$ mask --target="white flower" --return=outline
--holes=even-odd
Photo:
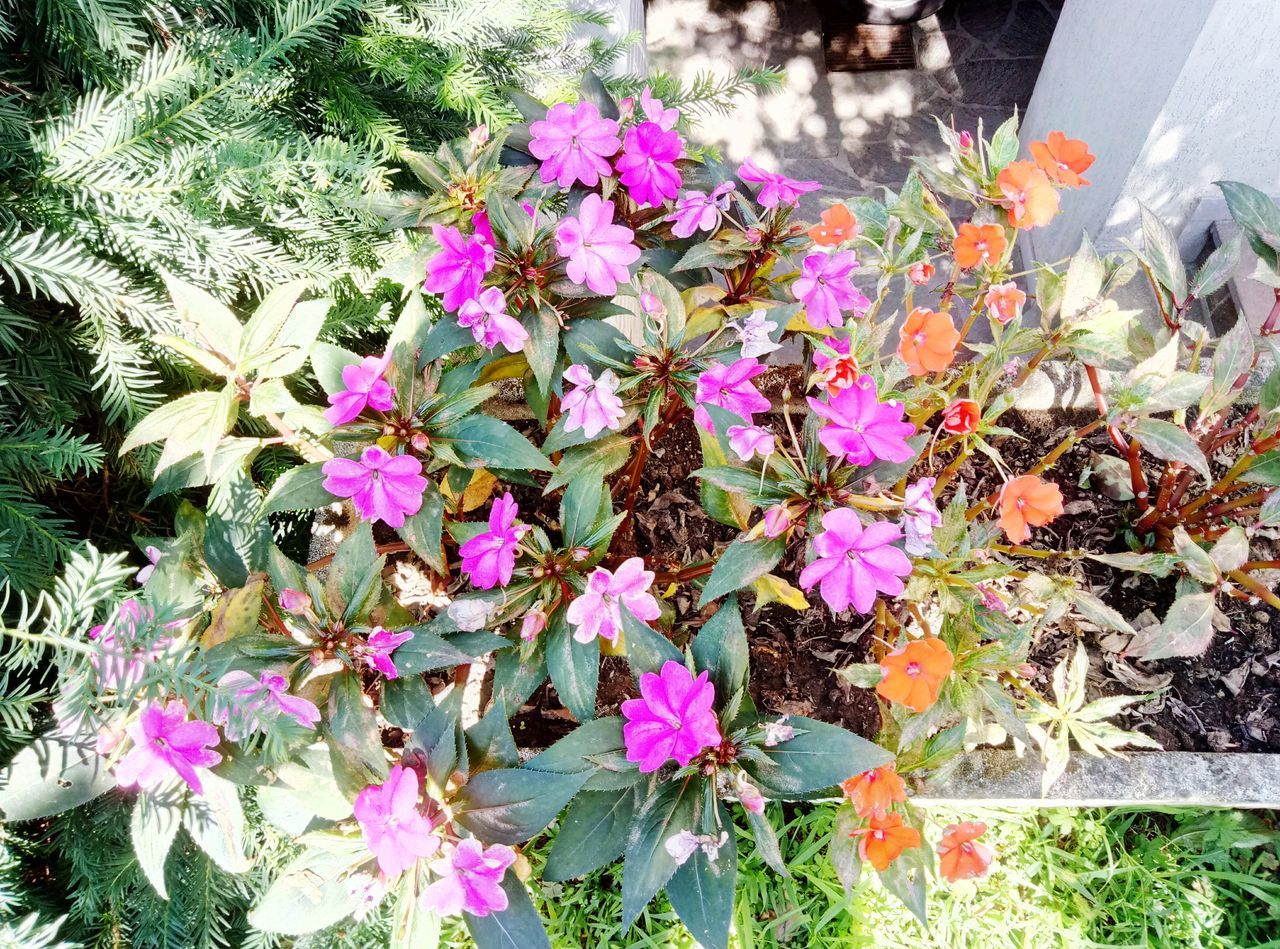
[[[787,716],[784,716],[775,722],[765,722],[764,727],[765,736],[764,741],[765,747],[773,747],[782,742],[788,741],[795,737],[795,731],[793,727],[785,724]]]
[[[494,612],[494,605],[484,599],[459,599],[450,603],[446,611],[449,618],[463,631],[476,631],[486,628],[490,619]]]
[[[756,308],[741,325],[734,322],[728,324],[738,332],[742,343],[741,354],[742,358],[757,358],[781,348],[781,344],[772,342],[770,335],[779,325],[775,322],[766,320],[766,310]]]
[[[667,852],[678,865],[683,865],[699,847],[699,836],[687,830],[683,830],[665,840],[664,847]]]

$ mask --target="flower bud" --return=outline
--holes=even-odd
[[[973,144],[973,137],[969,131],[966,130],[959,133],[959,143],[961,148],[966,151],[972,148]]]
[[[642,312],[650,316],[660,317],[666,315],[666,307],[658,297],[653,293],[645,292],[640,295],[639,301]]]
[[[548,619],[546,614],[539,606],[527,612],[522,621],[520,633],[522,639],[527,642],[532,642],[546,628]]]
[[[410,439],[411,448],[420,453],[424,453],[428,451],[431,443],[428,435],[423,432],[415,432]]]
[[[486,124],[482,124],[471,130],[468,137],[471,144],[475,147],[481,147],[489,141],[490,135]]]
[[[923,261],[919,261],[911,265],[908,271],[908,277],[913,284],[917,286],[923,286],[935,275],[935,267],[931,264]]]
[[[777,538],[786,532],[791,524],[790,511],[783,505],[779,504],[771,507],[764,514],[764,530],[765,536],[771,539]]]
[[[572,556],[576,562],[582,562],[588,559],[591,555],[591,550],[586,547],[575,547],[572,551]]]
[[[451,602],[446,611],[449,618],[463,631],[475,631],[486,628],[493,611],[491,604],[481,599],[459,599]]]
[[[759,245],[763,239],[763,233],[760,228],[753,226],[746,229],[745,236],[749,243]]]
[[[278,600],[280,606],[285,612],[296,615],[301,615],[311,611],[312,602],[308,594],[297,589],[287,588],[280,592]]]

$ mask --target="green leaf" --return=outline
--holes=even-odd
[[[415,675],[421,673],[470,663],[476,656],[470,651],[464,651],[456,645],[430,629],[429,624],[405,628],[414,634],[413,638],[397,648],[394,654],[394,660],[400,674]],[[510,644],[505,638],[492,637],[504,646]]]
[[[189,797],[182,815],[182,825],[203,852],[219,867],[229,873],[243,873],[253,865],[244,852],[245,820],[236,785],[212,772],[201,776],[202,792]]]
[[[360,903],[360,897],[349,884],[346,874],[352,867],[368,860],[368,849],[358,836],[346,839],[316,835],[316,839],[331,842],[332,849],[309,847],[283,869],[249,915],[248,921],[255,929],[267,932],[301,935],[325,929],[350,915]]]
[[[1187,283],[1185,266],[1181,258],[1177,240],[1167,225],[1144,205],[1139,203],[1146,261],[1159,284],[1169,290],[1177,303],[1182,304],[1187,298]]]
[[[747,759],[743,766],[764,790],[781,799],[790,799],[835,787],[848,777],[879,767],[893,760],[893,756],[886,750],[840,727],[800,716],[793,716],[788,720],[797,730],[796,737],[772,747],[760,748],[768,763]]]
[[[749,662],[749,647],[736,595],[730,596],[704,625],[692,643],[692,652],[699,671],[708,670],[720,705],[746,686]]]
[[[555,471],[555,466],[524,437],[512,427],[494,417],[483,415],[471,415],[437,429],[438,436],[449,441],[457,452],[473,467],[486,467],[522,471],[534,470]]]
[[[1061,312],[1064,317],[1073,317],[1089,308],[1099,297],[1105,275],[1105,268],[1087,234],[1083,234],[1080,247],[1069,263],[1067,274],[1064,279]]]
[[[11,762],[0,771],[0,816],[6,822],[26,821],[58,814],[91,800],[117,785],[107,766],[107,760],[98,755],[94,747],[94,736],[77,736],[72,739],[49,735],[37,739],[17,753]]]
[[[386,679],[382,685],[382,694],[379,709],[384,718],[393,725],[406,730],[412,730],[434,707],[431,693],[421,675],[408,673],[402,660],[402,647],[396,651],[396,662],[399,674],[396,679]]]
[[[618,119],[620,115],[618,106],[602,81],[594,72],[588,70],[584,73],[581,83],[581,90],[582,98],[592,102],[596,105],[602,117],[608,119]]]
[[[1117,554],[1087,554],[1089,558],[1116,568],[1163,578],[1169,575],[1180,561],[1179,557],[1170,554],[1156,553],[1141,554],[1137,553],[1121,553]]]
[[[465,750],[465,740],[460,730],[462,691],[456,688],[448,695],[417,724],[413,731],[410,747],[424,753],[427,759],[427,774],[437,785],[444,786]]]
[[[705,949],[728,949],[730,924],[732,920],[737,870],[737,853],[736,836],[732,820],[723,804],[718,804],[721,826],[728,829],[728,839],[720,848],[714,861],[700,847],[676,871],[666,889],[668,898],[679,917],[689,931]]]
[[[369,522],[361,522],[353,532],[342,540],[335,553],[325,581],[325,597],[330,610],[340,616],[364,589],[367,594],[368,576],[375,567],[380,575],[384,561],[377,553],[373,538],[372,527]]]
[[[1146,661],[1158,659],[1199,656],[1205,652],[1213,638],[1213,619],[1217,610],[1214,593],[1208,591],[1179,596],[1171,606],[1163,622],[1158,626],[1144,628],[1131,642],[1128,648],[1129,654]]]
[[[444,500],[435,483],[429,479],[418,512],[406,519],[404,524],[396,530],[403,541],[437,573],[447,573],[442,544]]]
[[[1223,286],[1231,279],[1239,263],[1241,251],[1241,241],[1238,234],[1215,249],[1205,261],[1198,271],[1191,287],[1191,294],[1198,299],[1202,299]]]
[[[1159,459],[1186,464],[1207,479],[1211,477],[1208,462],[1196,441],[1184,428],[1172,422],[1146,417],[1138,417],[1129,428],[1131,435],[1137,439],[1145,450]]]
[[[1272,260],[1280,249],[1280,210],[1269,196],[1256,188],[1239,182],[1227,181],[1216,182],[1222,191],[1230,213],[1235,221],[1248,235],[1257,253],[1259,243],[1270,249]],[[1261,252],[1259,256],[1267,256]]]
[[[900,900],[922,925],[928,926],[927,901],[927,879],[922,859],[917,867],[908,867],[913,858],[920,858],[920,848],[912,848],[878,875],[884,888]]]
[[[313,370],[326,395],[331,395],[345,390],[345,384],[342,379],[342,370],[349,365],[356,365],[362,362],[362,357],[351,351],[329,343],[317,343],[312,347],[310,358]]]
[[[154,475],[152,487],[147,497],[148,503],[157,498],[182,489],[212,484],[222,480],[233,470],[248,465],[263,447],[263,440],[255,438],[225,437],[220,442],[211,460],[201,456],[192,456],[174,463]]]
[[[121,456],[142,445],[158,441],[166,442],[155,472],[157,476],[168,467],[198,452],[203,452],[212,440],[215,449],[218,440],[229,431],[234,416],[229,413],[235,406],[229,405],[221,390],[192,393],[166,403],[151,412],[132,429],[120,449]],[[205,468],[211,467],[213,452],[206,452]]]
[[[637,789],[633,788],[619,792],[600,792],[584,791],[569,805],[561,819],[543,875],[546,881],[561,881],[585,875],[615,860],[624,852],[628,833],[637,809]]]
[[[673,272],[679,272],[707,268],[723,270],[738,266],[747,260],[748,255],[745,250],[727,241],[715,240],[708,240],[695,245],[685,252],[677,263],[671,268]]]
[[[1275,526],[1280,524],[1280,492],[1274,491],[1267,495],[1260,508],[1258,516],[1258,522],[1264,526]]]
[[[828,854],[847,897],[851,897],[860,879],[862,867],[857,839],[852,836],[852,832],[861,826],[861,820],[851,806],[843,805],[837,811],[828,848]]]
[[[1015,114],[1007,119],[1000,125],[992,136],[987,151],[990,172],[995,175],[1017,157],[1019,147],[1018,134],[1019,117]]]
[[[159,895],[165,900],[169,898],[165,882],[164,868],[167,857],[182,821],[181,804],[173,792],[166,794],[142,794],[138,796],[131,814],[130,827],[134,854],[143,873]]]
[[[565,451],[555,473],[546,486],[548,492],[567,485],[577,478],[586,477],[604,477],[621,467],[632,455],[635,439],[622,435],[612,434],[582,445],[571,447]]]
[[[545,644],[541,643],[531,657],[523,658],[519,648],[506,649],[497,653],[493,682],[493,691],[495,698],[502,701],[507,708],[518,709],[546,679],[548,675]]]
[[[1241,476],[1242,481],[1267,485],[1280,485],[1280,450],[1271,450],[1258,457],[1253,463]]]
[[[233,364],[241,345],[242,327],[234,313],[204,290],[163,271],[161,274],[179,317],[202,347],[211,352],[217,353]]]
[[[274,288],[264,297],[243,327],[242,338],[236,358],[238,366],[247,360],[270,349],[274,346],[291,311],[308,284],[306,280],[289,281]]]
[[[622,618],[627,658],[634,678],[638,681],[641,675],[648,672],[657,673],[667,661],[673,661],[683,665],[683,656],[679,649],[662,634],[634,616],[629,610],[623,609],[619,612]]]
[[[561,774],[548,771],[524,769],[498,769],[482,772],[473,776],[456,796],[453,805],[455,820],[473,834],[485,842],[511,845],[524,842],[545,828],[577,793],[585,782],[586,776],[582,774]]]
[[[552,949],[542,921],[532,903],[524,883],[512,872],[507,872],[500,885],[507,895],[508,905],[506,910],[483,917],[478,917],[468,913],[463,914],[468,930],[478,949]]]
[[[730,544],[721,555],[705,585],[698,602],[699,609],[719,597],[747,586],[770,571],[781,559],[785,551],[785,538],[762,538],[751,540],[740,537]]]
[[[604,489],[603,476],[593,469],[570,481],[561,499],[560,512],[561,530],[564,547],[574,547],[579,545],[588,537],[599,520]]]
[[[525,768],[567,774],[590,773],[600,766],[593,760],[625,750],[622,730],[623,718],[614,716],[596,719],[584,723],[527,762]]]
[[[585,643],[577,643],[565,618],[566,610],[557,610],[547,638],[547,668],[557,693],[567,709],[581,722],[589,721],[595,717],[596,695],[599,674],[600,654],[598,643],[593,639]]]
[[[275,481],[264,503],[263,514],[269,514],[290,511],[310,510],[333,503],[336,498],[322,486],[325,479],[322,462],[307,464],[288,470]]]
[[[429,363],[442,357],[450,355],[458,350],[475,344],[475,339],[470,329],[461,326],[453,315],[446,314],[432,327],[423,344],[420,362]]]
[[[1174,548],[1182,563],[1184,570],[1193,578],[1207,584],[1217,584],[1221,578],[1219,569],[1214,559],[1198,542],[1191,538],[1186,529],[1180,525],[1174,528],[1173,535]]]
[[[370,784],[381,784],[386,778],[388,769],[375,713],[364,701],[359,672],[347,671],[334,677],[330,691],[327,719],[323,726],[328,742],[333,770],[339,786],[352,798]]]
[[[238,588],[247,585],[249,574],[264,570],[270,557],[271,539],[270,525],[262,511],[262,496],[244,469],[233,469],[225,479],[214,486],[209,498],[203,547],[206,563],[225,587]]]
[[[666,850],[665,843],[673,835],[683,830],[696,831],[698,811],[703,795],[704,780],[692,777],[662,783],[654,794],[648,798],[634,820],[626,841],[622,891],[624,929],[630,926],[648,903],[671,879],[677,868],[675,860]]]
[[[1235,386],[1238,379],[1250,372],[1253,365],[1255,349],[1252,331],[1247,320],[1241,319],[1218,340],[1211,362],[1212,384],[1201,400],[1201,414],[1211,414],[1231,405],[1240,392]]]
[[[511,730],[505,705],[500,701],[495,703],[488,713],[466,731],[465,737],[469,755],[469,769],[472,774],[496,768],[515,768],[519,763],[519,753]]]
[[[554,308],[545,302],[534,309],[526,311],[521,321],[528,332],[528,337],[524,345],[524,352],[540,389],[547,391],[551,384],[560,350],[560,321]]]

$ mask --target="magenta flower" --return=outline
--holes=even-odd
[[[162,550],[153,546],[149,545],[145,547],[144,552],[148,560],[148,565],[138,570],[134,580],[140,585],[144,585],[153,573],[162,556]]]
[[[363,647],[359,647],[359,653],[367,666],[378,672],[388,679],[396,679],[399,675],[398,670],[391,658],[391,653],[400,646],[414,638],[414,632],[406,630],[398,633],[387,630],[378,625],[369,634]]]
[[[168,636],[159,636],[153,640],[148,637],[155,616],[154,611],[132,597],[122,601],[108,622],[90,628],[88,635],[100,649],[88,659],[96,675],[98,688],[106,690],[126,691],[136,686],[142,681],[147,666],[167,649],[171,642]]]
[[[795,205],[801,195],[818,190],[822,186],[816,181],[800,181],[788,178],[780,174],[763,170],[750,159],[746,159],[738,169],[738,176],[744,181],[763,185],[756,199],[765,208],[774,208],[780,204]]]
[[[444,916],[456,915],[462,911],[479,918],[504,911],[508,905],[508,897],[500,886],[505,872],[516,860],[516,851],[505,845],[496,844],[486,847],[476,838],[464,838],[453,849],[431,863],[431,870],[441,878],[427,886],[420,898],[420,908]]]
[[[322,471],[326,477],[322,487],[337,497],[350,498],[362,520],[383,520],[389,527],[398,528],[405,524],[406,515],[413,516],[420,509],[427,480],[421,476],[422,462],[410,455],[391,455],[376,445],[365,449],[360,459],[334,458],[324,463]]]
[[[565,372],[563,377],[566,382],[575,384],[575,388],[565,393],[560,406],[567,416],[565,432],[574,432],[581,428],[586,438],[593,438],[605,429],[617,430],[625,412],[622,400],[615,394],[620,381],[611,370],[605,370],[598,379],[594,379],[585,365],[573,364]]]
[[[794,297],[805,305],[808,322],[817,329],[829,326],[836,327],[843,323],[842,311],[852,311],[857,317],[866,313],[871,301],[852,284],[850,274],[859,265],[852,251],[842,251],[833,254],[817,253],[806,256],[802,264],[802,274],[793,284],[791,289]]]
[[[116,766],[115,773],[118,785],[125,788],[137,786],[148,791],[154,789],[175,773],[197,794],[202,793],[202,784],[197,769],[208,769],[223,760],[221,754],[209,747],[219,743],[218,729],[207,721],[189,720],[186,702],[175,700],[165,704],[154,700],[142,710],[138,718],[125,728],[134,745]]]
[[[442,249],[428,260],[425,288],[428,292],[442,294],[442,307],[448,312],[454,312],[466,301],[479,293],[484,277],[495,265],[495,251],[493,245],[477,235],[465,238],[456,227],[433,225],[433,234]]]
[[[693,416],[698,426],[709,432],[714,430],[711,418],[704,405],[715,405],[738,416],[748,423],[753,422],[753,413],[768,411],[771,403],[752,385],[751,380],[765,372],[767,368],[755,360],[743,358],[729,364],[714,364],[697,378],[696,397],[697,407]]]
[[[510,581],[513,573],[519,541],[528,528],[514,525],[519,508],[509,491],[502,498],[494,501],[491,508],[488,531],[477,535],[462,544],[459,551],[462,560],[461,569],[469,574],[472,585],[478,589],[490,589],[496,586],[505,587]]]
[[[505,297],[498,287],[489,287],[482,290],[478,296],[462,303],[457,315],[459,325],[470,329],[475,340],[490,351],[500,343],[511,353],[519,352],[529,336],[519,321],[508,315]]]
[[[482,240],[492,246],[496,246],[496,241],[489,218],[485,210],[475,211],[472,217],[472,225],[474,234]]]
[[[646,86],[642,91],[640,97],[640,102],[642,110],[649,121],[658,124],[663,130],[669,130],[674,128],[679,118],[679,108],[665,108],[663,101],[654,97],[650,88]]]
[[[620,708],[627,721],[623,729],[627,760],[639,763],[639,772],[646,773],[655,771],[673,757],[682,768],[705,748],[719,745],[722,739],[713,705],[715,688],[709,681],[709,673],[705,670],[695,679],[684,665],[668,659],[659,673],[645,673],[640,679],[641,698],[624,701]]]
[[[648,121],[630,129],[625,133],[623,153],[616,161],[616,168],[621,182],[640,206],[661,206],[665,200],[678,195],[682,178],[674,163],[685,154],[679,134],[673,130],[664,130],[657,122]]]
[[[840,508],[824,514],[822,520],[824,530],[815,537],[813,544],[816,559],[805,567],[799,578],[801,589],[808,590],[819,583],[822,598],[834,612],[843,612],[851,603],[856,611],[863,614],[870,612],[879,592],[895,597],[903,592],[904,586],[900,578],[910,575],[912,567],[906,555],[891,544],[902,537],[897,525],[879,520],[864,529],[858,515],[850,508]]]
[[[558,253],[567,259],[566,272],[572,283],[586,286],[595,293],[608,296],[615,294],[618,284],[631,280],[627,267],[639,259],[642,251],[632,243],[634,233],[630,228],[613,223],[614,205],[613,201],[602,201],[599,195],[592,193],[583,198],[577,217],[567,216],[560,221],[555,236]]]
[[[904,546],[907,553],[916,556],[926,554],[932,545],[933,535],[933,528],[942,525],[942,516],[937,507],[933,494],[933,490],[936,482],[936,478],[923,478],[906,487],[900,524],[905,536]]]
[[[263,671],[257,679],[246,671],[234,670],[222,676],[218,683],[219,687],[230,694],[231,700],[225,707],[220,707],[213,717],[214,722],[222,725],[227,739],[239,741],[256,731],[263,730],[266,724],[281,715],[291,718],[303,727],[314,728],[321,718],[316,704],[288,693],[288,680],[282,675],[270,670]]]
[[[594,188],[601,176],[608,176],[611,169],[607,159],[614,155],[620,146],[617,121],[602,117],[594,103],[584,100],[573,106],[561,102],[549,108],[546,119],[531,123],[529,128],[532,138],[528,152],[541,161],[540,176],[543,183],[555,180],[560,188],[567,188],[577,181]]]
[[[639,557],[630,557],[613,572],[603,568],[596,568],[589,578],[585,592],[570,603],[565,617],[574,629],[574,639],[581,643],[587,643],[598,637],[611,641],[615,640],[622,627],[621,607],[625,607],[634,616],[645,623],[658,617],[661,612],[656,599],[648,592],[656,574],[644,569],[644,561]]]
[[[431,821],[418,810],[419,776],[414,770],[395,765],[383,785],[370,785],[359,793],[354,803],[354,815],[360,825],[365,843],[376,858],[381,872],[387,877],[393,877],[414,866],[420,858],[429,857],[436,853],[441,843],[440,837],[434,833]]]
[[[391,361],[391,352],[381,357],[367,356],[358,364],[346,365],[341,372],[345,390],[328,396],[330,407],[324,411],[324,417],[333,426],[345,424],[358,417],[366,407],[385,412],[393,408],[395,389],[382,378]]]
[[[684,192],[676,203],[672,214],[663,219],[673,223],[672,234],[679,238],[688,238],[698,231],[715,231],[720,223],[723,211],[727,209],[729,202],[728,193],[734,190],[736,186],[734,182],[730,181],[719,185],[710,194],[697,190],[689,190]]]
[[[757,454],[765,458],[775,451],[775,438],[772,432],[759,426],[751,425],[749,426],[730,426],[726,432],[731,450],[744,462],[750,461]]]
[[[848,463],[861,466],[870,464],[877,459],[898,463],[911,459],[916,452],[905,440],[917,431],[912,424],[902,421],[904,405],[896,400],[879,403],[874,379],[863,374],[854,385],[839,391],[826,403],[809,396],[807,400],[814,413],[827,421],[819,433],[820,443],[834,456],[843,456]]]

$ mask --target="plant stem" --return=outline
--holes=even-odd
[[[1280,598],[1259,581],[1241,570],[1227,572],[1227,576],[1236,583],[1273,608],[1280,609]]]

